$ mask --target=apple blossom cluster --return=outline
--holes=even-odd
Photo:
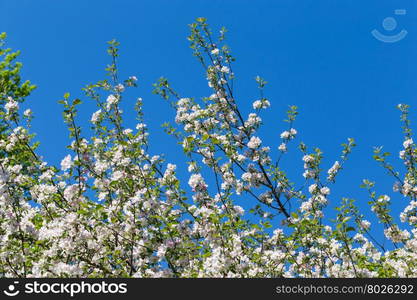
[[[120,103],[132,100],[126,91],[139,85],[137,77],[131,76],[124,80],[119,79],[117,61],[119,55],[118,42],[110,41],[107,49],[113,63],[107,67],[108,78],[84,87],[85,98],[94,100],[97,106],[90,119],[92,133],[86,132],[77,124],[82,101],[66,93],[62,100],[64,121],[68,127],[70,140],[59,167],[49,165],[38,152],[29,126],[34,115],[31,110],[20,111],[23,103],[35,87],[27,81],[22,83],[19,73],[22,64],[15,62],[17,53],[3,47],[5,35],[0,35],[0,118],[0,273],[2,277],[415,277],[417,273],[417,148],[413,141],[406,105],[400,105],[405,138],[400,157],[407,170],[402,176],[387,161],[388,154],[376,147],[374,157],[395,179],[394,188],[405,207],[398,217],[390,215],[391,196],[377,194],[374,182],[365,179],[362,186],[369,192],[371,210],[378,220],[372,224],[359,210],[352,199],[333,197],[334,184],[355,144],[352,138],[342,145],[342,153],[332,166],[323,166],[323,154],[319,148],[310,149],[300,141],[301,159],[293,162],[294,168],[300,168],[301,184],[289,178],[281,164],[297,139],[298,133],[294,126],[297,114],[296,106],[290,106],[286,120],[288,127],[276,133],[277,144],[274,148],[267,145],[259,130],[262,125],[261,111],[269,108],[272,102],[264,96],[265,81],[258,76],[256,80],[260,94],[250,107],[243,109],[234,92],[233,56],[225,44],[225,30],[221,29],[219,38],[215,40],[204,18],[199,18],[191,26],[189,39],[193,52],[204,68],[209,91],[203,99],[180,96],[163,77],[154,86],[154,93],[170,101],[175,112],[174,125],[164,124],[166,132],[179,142],[187,161],[188,176],[179,176],[182,166],[167,162],[163,154],[157,155],[151,153],[148,127],[144,121],[143,98],[137,98],[134,107],[137,124],[126,123]],[[334,219],[327,218],[329,201],[340,202]],[[378,227],[384,235],[382,242],[373,235]]]

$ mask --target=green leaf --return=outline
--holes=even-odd
[[[345,231],[347,232],[354,231],[355,231],[355,228],[353,227],[347,227]]]
[[[73,102],[73,105],[77,105],[82,103],[83,102],[79,99],[75,99]]]

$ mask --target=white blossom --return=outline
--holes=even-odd
[[[29,117],[33,114],[32,113],[31,109],[26,109],[23,114],[24,114],[25,117]]]
[[[254,149],[258,148],[261,144],[262,142],[260,138],[258,137],[252,136],[250,140],[247,145],[250,149]]]
[[[214,48],[216,49],[211,50],[211,54],[216,55],[220,54],[219,53],[219,49],[218,48]]]
[[[220,70],[220,72],[225,73],[229,73],[230,71],[230,69],[226,66],[222,66]]]
[[[13,99],[12,97],[8,97],[5,105],[6,113],[9,114],[16,112],[19,108],[19,106],[18,102]]]
[[[110,104],[111,105],[118,103],[119,100],[118,97],[112,94],[108,96],[106,101],[109,108]]]
[[[99,121],[100,117],[102,112],[101,109],[93,113],[92,117],[91,118],[91,122],[95,124]]]
[[[61,168],[64,172],[65,171],[72,167],[73,162],[72,161],[71,155],[67,155],[61,162]]]
[[[410,139],[405,140],[403,144],[404,148],[407,149],[413,144],[413,139],[410,138]]]
[[[285,143],[281,143],[278,148],[278,150],[282,152],[286,152],[287,151],[287,147]]]

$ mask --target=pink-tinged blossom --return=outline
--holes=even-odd
[[[203,191],[207,189],[207,185],[204,180],[204,178],[200,175],[202,174],[192,174],[188,182],[189,186],[194,190],[192,191]]]
[[[260,138],[258,137],[252,136],[250,140],[247,145],[250,149],[256,149],[260,147],[258,146],[260,146],[262,142]]]

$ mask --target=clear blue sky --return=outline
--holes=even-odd
[[[65,146],[68,142],[58,101],[67,90],[74,96],[81,96],[80,87],[103,78],[105,66],[108,62],[104,43],[114,37],[121,42],[120,68],[124,76],[137,75],[140,85],[136,95],[144,97],[146,118],[150,125],[154,152],[167,152],[168,161],[181,161],[181,150],[172,139],[164,135],[159,125],[173,117],[173,113],[167,104],[151,93],[151,84],[162,75],[168,77],[181,95],[193,97],[208,96],[210,92],[199,64],[192,56],[186,38],[188,31],[187,25],[200,16],[207,17],[214,30],[224,26],[229,29],[228,42],[237,60],[235,66],[237,99],[243,107],[248,107],[259,95],[253,78],[259,74],[269,82],[266,92],[273,106],[264,116],[265,127],[262,133],[263,139],[274,147],[279,144],[278,135],[286,127],[282,121],[287,105],[294,104],[300,107],[300,116],[295,125],[300,134],[297,140],[322,149],[326,155],[325,168],[330,167],[340,152],[340,145],[348,137],[356,138],[358,146],[340,177],[338,187],[333,192],[332,205],[337,204],[340,195],[357,198],[366,213],[366,193],[358,187],[364,177],[377,180],[381,192],[391,192],[393,180],[371,159],[373,146],[384,145],[385,150],[392,152],[396,163],[402,140],[397,103],[411,104],[411,120],[416,121],[417,112],[417,0],[381,0],[358,1],[338,0],[261,0],[253,1],[237,0],[151,1],[105,0],[73,1],[41,0],[0,0],[0,30],[9,33],[9,46],[22,50],[23,75],[39,86],[28,102],[36,116],[33,128],[42,144],[39,150],[50,163],[58,163],[66,153]],[[298,153],[284,161],[293,179],[300,180],[302,165]],[[375,29],[386,35],[394,35],[405,29],[408,33],[404,39],[395,43],[383,43],[370,34]],[[94,107],[87,103],[80,116],[82,125],[89,119]],[[405,205],[403,198],[398,194],[392,198],[398,210]],[[392,19],[382,23],[388,16],[397,20],[397,27],[393,29]],[[395,9],[406,9],[406,15],[395,15]]]

